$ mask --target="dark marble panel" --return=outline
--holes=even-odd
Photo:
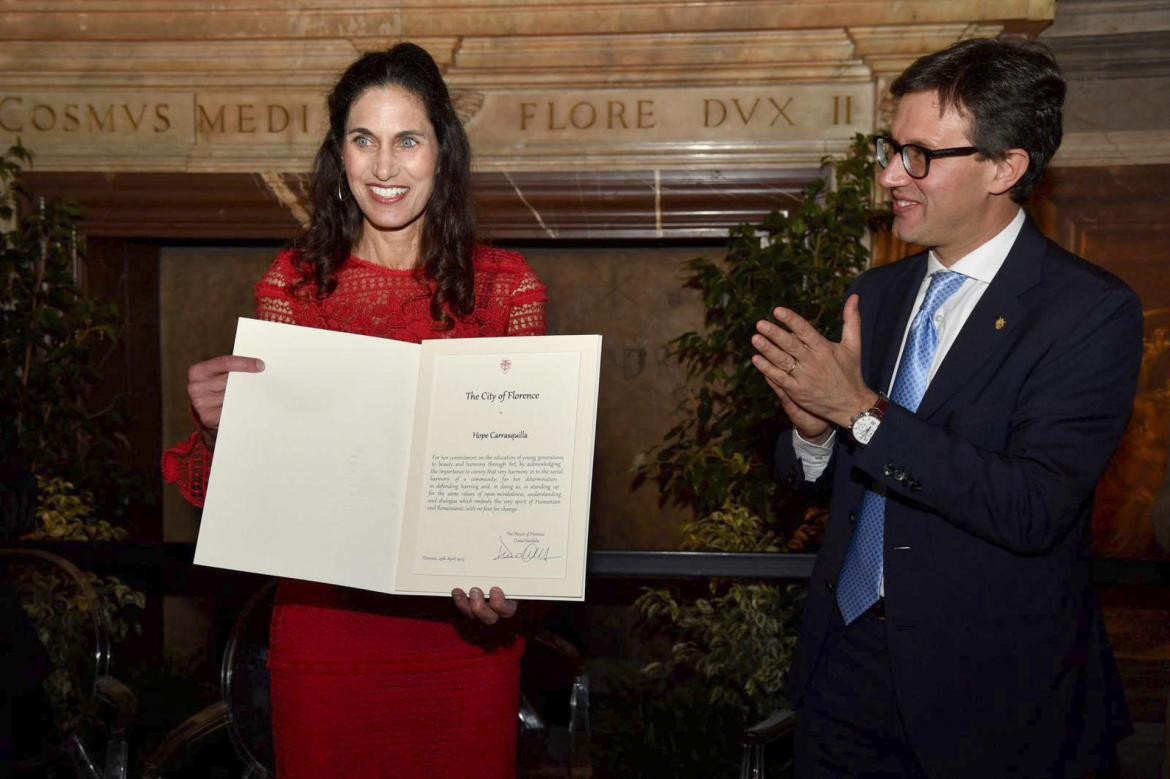
[[[651,248],[605,248],[520,247],[549,290],[548,320],[551,334],[599,333],[603,335],[602,377],[592,504],[592,542],[596,548],[673,548],[677,543],[678,525],[687,518],[679,510],[659,509],[653,485],[632,492],[632,466],[637,455],[655,444],[674,423],[676,407],[683,396],[683,373],[666,355],[668,340],[702,324],[702,309],[696,294],[682,287],[685,261],[705,251],[695,247]],[[230,350],[236,317],[252,312],[252,287],[274,254],[273,247],[163,247],[160,275],[163,441],[168,444],[185,437],[193,430],[185,390],[187,365]],[[199,513],[185,504],[172,488],[165,492],[166,540],[194,540]]]
[[[1093,535],[1096,551],[1111,558],[1170,558],[1170,165],[1062,168],[1052,170],[1033,198],[1031,208],[1045,232],[1064,246],[1120,276],[1140,295],[1145,313],[1145,355],[1133,417],[1118,451],[1098,486]]]
[[[731,226],[744,222],[759,222],[768,211],[792,204],[803,186],[820,174],[815,170],[772,170],[730,171],[702,170],[694,171],[645,171],[510,173],[477,173],[472,177],[483,236],[495,240],[683,240],[722,238]],[[286,240],[298,232],[300,221],[309,210],[304,177],[297,174],[55,173],[28,173],[25,178],[41,194],[78,200],[86,210],[85,233],[91,236],[222,241],[257,239]]]
[[[159,450],[185,439],[195,430],[186,389],[188,365],[232,351],[237,317],[255,315],[253,287],[277,253],[277,247],[185,247],[169,246],[160,251],[158,291],[160,314],[159,336],[162,420]],[[197,532],[199,512],[187,504],[172,486],[163,490],[164,521],[163,536],[166,541],[194,541]]]
[[[591,514],[591,546],[598,549],[660,549],[677,547],[679,526],[690,515],[673,508],[659,508],[657,491],[653,483],[631,491],[632,467],[639,455],[662,440],[662,436],[677,422],[676,409],[685,395],[685,373],[667,355],[669,339],[702,326],[703,308],[696,292],[682,288],[685,262],[700,253],[718,257],[717,250],[688,247],[664,248],[568,248],[552,246],[522,250],[549,290],[548,319],[550,333],[600,333],[604,337]]]
[[[22,176],[36,192],[44,196],[67,198],[82,204],[85,214],[84,231],[88,236],[103,237],[168,239],[286,239],[296,232],[298,223],[290,210],[281,203],[258,174],[233,174],[55,172],[47,173],[29,172]]]
[[[142,486],[129,495],[128,519],[131,537],[144,540],[158,540],[162,536],[159,487],[157,479],[161,430],[160,363],[159,347],[158,248],[151,244],[99,238],[87,241],[85,284],[87,294],[113,302],[120,308],[121,331],[119,344],[105,363],[103,384],[95,401],[98,408],[113,403],[126,413],[129,449],[126,455],[127,463],[142,480]]]

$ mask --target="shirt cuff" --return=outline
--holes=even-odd
[[[832,431],[824,443],[820,444],[810,442],[801,437],[797,431],[792,430],[792,443],[795,455],[801,463],[805,481],[815,481],[823,474],[831,458],[836,434],[836,430]]]

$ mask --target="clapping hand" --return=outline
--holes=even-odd
[[[752,342],[758,353],[751,359],[779,398],[783,409],[803,439],[816,442],[827,436],[831,424],[846,428],[856,415],[873,405],[878,396],[866,386],[861,371],[861,346],[859,296],[853,295],[846,301],[841,342],[832,342],[819,333],[811,324],[790,309],[779,307],[772,312],[778,322],[759,321]]]

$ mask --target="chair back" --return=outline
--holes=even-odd
[[[168,734],[154,751],[144,757],[144,779],[159,779],[184,768],[183,764],[205,747],[206,742],[219,737],[226,730],[237,758],[243,763],[242,779],[258,779],[276,774],[271,729],[270,685],[267,664],[269,641],[269,629],[276,585],[276,581],[268,581],[249,597],[235,619],[223,653],[220,670],[220,699],[191,716]]]
[[[40,743],[14,765],[17,771],[34,772],[69,757],[77,775],[125,777],[127,769],[126,731],[136,708],[133,693],[109,674],[111,651],[110,629],[105,604],[93,587],[90,576],[59,555],[39,549],[0,549],[0,589],[14,620],[27,616],[27,624],[44,649],[42,653],[29,641],[32,653],[23,661],[34,664],[33,673],[43,677],[44,726],[36,736]],[[96,760],[101,752],[105,768],[99,772]],[[34,667],[44,661],[43,675]]]
[[[270,679],[267,664],[269,649],[270,625],[276,587],[276,581],[270,581],[257,590],[245,604],[236,619],[224,653],[221,669],[221,692],[229,713],[228,730],[237,754],[247,767],[249,776],[261,777],[275,775],[274,746],[271,727]]]

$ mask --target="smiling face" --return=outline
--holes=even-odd
[[[1005,175],[1013,176],[1011,184],[1019,177],[1015,170],[1007,171],[1004,163],[975,155],[932,159],[927,177],[920,179],[911,178],[896,155],[879,175],[878,182],[890,191],[893,202],[894,232],[904,241],[934,249],[940,260],[948,266],[996,235],[1014,216],[1018,209],[1007,194]],[[892,137],[900,144],[914,143],[930,149],[971,146],[967,120],[952,106],[940,113],[937,92],[911,92],[901,97],[891,131]]]
[[[342,157],[349,191],[365,218],[362,231],[354,252],[366,259],[401,267],[412,267],[416,258],[423,215],[432,193],[439,153],[438,141],[421,99],[400,86],[383,86],[367,89],[351,105],[346,124]]]

